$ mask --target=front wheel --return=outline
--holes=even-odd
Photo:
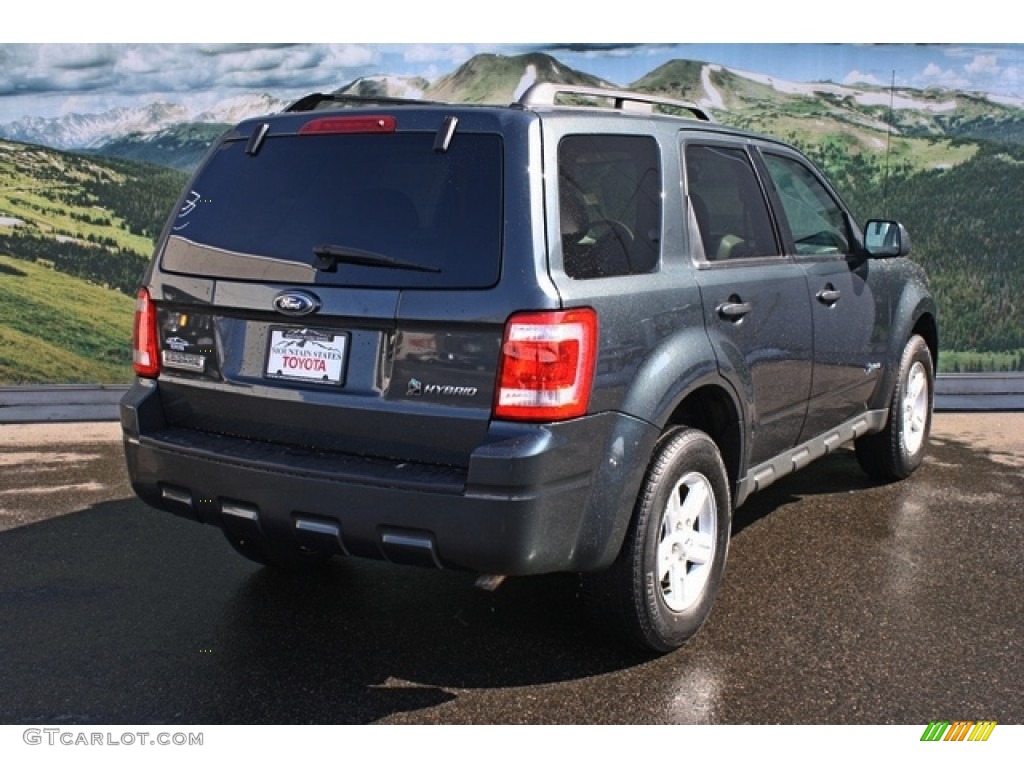
[[[664,653],[680,647],[697,632],[710,613],[724,570],[731,527],[731,506],[728,477],[717,446],[704,432],[682,427],[666,434],[655,452],[636,503],[628,534],[617,561],[606,571],[584,575],[584,595],[589,609],[602,621],[643,649]]]
[[[898,377],[891,400],[889,417],[885,427],[881,432],[863,437],[855,441],[856,456],[861,467],[871,478],[882,481],[893,481],[908,477],[923,461],[930,429],[933,406],[933,393],[934,373],[931,353],[923,338],[916,335],[910,338],[902,352]]]

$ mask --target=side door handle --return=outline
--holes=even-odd
[[[716,311],[721,318],[736,322],[740,320],[752,310],[752,305],[747,302],[743,302],[735,295],[716,307]]]
[[[838,302],[841,296],[841,292],[830,283],[828,283],[822,289],[817,292],[816,297],[819,302],[828,306],[831,306]]]

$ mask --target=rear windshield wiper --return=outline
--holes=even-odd
[[[319,271],[330,272],[335,272],[338,263],[343,263],[363,266],[380,267],[435,273],[441,273],[440,269],[436,267],[397,259],[386,255],[353,247],[330,244],[313,247],[315,258],[313,267]]]

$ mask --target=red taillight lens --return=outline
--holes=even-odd
[[[518,314],[510,318],[506,326],[499,372],[494,415],[499,418],[530,421],[545,421],[571,418],[585,414],[589,403],[597,346],[597,316],[591,308],[574,310]]]
[[[365,116],[322,118],[313,119],[303,125],[299,131],[299,135],[324,134],[388,133],[394,132],[398,121],[392,116],[371,115]]]
[[[156,311],[147,289],[138,290],[133,330],[133,366],[136,374],[141,377],[154,378],[160,374],[160,367],[156,315]]]

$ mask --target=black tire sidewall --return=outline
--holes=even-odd
[[[727,474],[716,445],[707,435],[696,430],[684,429],[667,434],[652,462],[638,501],[636,513],[638,556],[634,564],[634,585],[636,602],[641,611],[640,622],[646,643],[655,650],[668,651],[676,649],[697,632],[709,615],[724,573],[731,528],[731,504]],[[711,572],[700,599],[683,611],[673,611],[665,602],[659,583],[657,552],[663,515],[670,495],[682,476],[690,472],[699,473],[707,480],[714,494],[716,506],[716,537]]]
[[[931,427],[934,395],[934,372],[931,354],[923,338],[915,335],[911,337],[904,349],[901,357],[898,382],[893,397],[890,413],[890,445],[893,474],[898,478],[905,478],[914,472],[921,464],[925,455]],[[910,373],[916,363],[921,363],[925,370],[928,393],[928,403],[923,436],[920,446],[916,452],[912,453],[907,450],[905,428],[902,410],[903,402],[906,396],[910,380]]]

